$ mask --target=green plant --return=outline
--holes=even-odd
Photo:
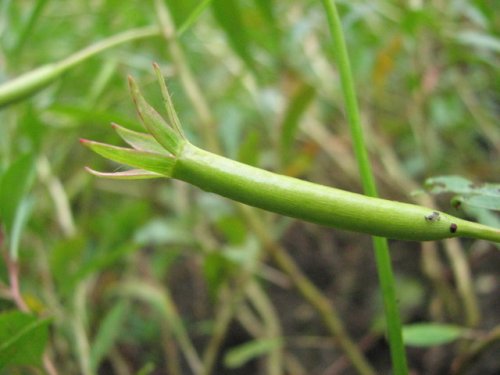
[[[494,282],[499,268],[496,246],[486,241],[454,237],[440,241],[391,241],[375,236],[373,254],[369,236],[308,223],[226,199],[181,181],[152,180],[125,182],[90,177],[80,165],[90,157],[84,147],[74,147],[78,136],[116,145],[116,134],[101,125],[116,120],[116,131],[140,144],[141,153],[120,155],[160,171],[126,171],[126,167],[98,158],[89,162],[98,170],[123,171],[121,178],[160,177],[179,168],[176,159],[150,134],[142,134],[124,88],[124,72],[134,76],[147,100],[157,109],[162,99],[150,69],[150,61],[160,61],[182,123],[182,131],[169,119],[171,134],[156,134],[174,150],[180,132],[207,157],[226,156],[233,169],[239,162],[285,175],[374,196],[379,196],[424,207],[429,229],[445,212],[499,229],[496,186],[469,181],[498,181],[500,142],[496,101],[498,38],[495,32],[496,16],[492,2],[451,0],[431,2],[337,1],[339,17],[332,1],[216,0],[159,0],[143,2],[3,1],[0,14],[0,252],[0,375],[46,371],[50,375],[113,373],[222,374],[235,366],[237,373],[266,375],[324,373],[405,373],[406,346],[421,345],[408,356],[408,368],[426,373],[484,374],[499,362],[494,349],[500,339]],[[91,49],[133,32],[149,29],[155,34],[123,41],[118,48]],[[426,178],[451,173],[468,177],[468,181],[449,176],[430,179],[427,194],[417,194]],[[456,208],[447,208],[447,196]]]

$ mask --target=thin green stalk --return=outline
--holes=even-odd
[[[350,64],[340,19],[334,0],[322,0],[325,10],[336,53],[344,99],[356,156],[365,194],[374,197],[378,195],[365,143]],[[402,335],[401,321],[397,303],[397,298],[395,288],[395,282],[391,264],[388,244],[386,238],[374,237],[373,241],[378,272],[382,290],[393,369],[396,375],[403,375],[408,373],[408,369]]]
[[[32,95],[39,91],[58,78],[64,73],[75,66],[100,53],[121,44],[135,40],[146,38],[159,35],[160,31],[158,27],[144,27],[130,30],[110,37],[87,47],[57,62],[47,64],[30,71],[0,85],[0,109],[5,106],[16,102]]]

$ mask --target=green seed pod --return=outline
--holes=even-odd
[[[182,133],[178,119],[163,81],[161,83],[170,123],[165,122],[155,110],[147,104],[134,81],[130,78],[130,87],[137,109],[145,128],[150,134],[139,133],[114,125],[115,130],[134,149],[126,149],[90,141],[82,140],[83,144],[107,158],[139,169],[126,172],[112,173],[90,172],[102,177],[122,179],[141,178],[170,177],[185,181],[207,191],[259,208],[318,224],[395,239],[423,241],[459,237],[470,237],[500,242],[500,230],[464,220],[421,206],[365,196],[281,175],[240,163],[198,148],[189,143]],[[157,76],[162,77],[156,65]]]
[[[328,226],[396,239],[424,241],[463,236],[486,238],[495,241],[500,241],[500,231],[478,224],[470,222],[420,206],[365,196],[277,174],[237,162],[200,149],[186,142],[173,168],[172,177],[182,180],[208,191],[253,206],[288,216]]]

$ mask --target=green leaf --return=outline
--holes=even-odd
[[[428,347],[446,344],[456,340],[462,336],[467,330],[467,328],[449,324],[429,323],[416,323],[418,324],[407,325],[403,327],[403,340],[406,346],[411,346]]]
[[[281,33],[278,19],[276,15],[275,6],[275,0],[254,0],[255,4],[267,26],[263,31],[270,46],[273,52],[278,53],[280,48]]]
[[[48,338],[48,329],[49,319],[39,319],[34,316],[17,311],[5,313],[0,315],[0,369],[10,365],[26,365],[39,366],[42,362],[42,357]]]
[[[224,216],[217,220],[215,224],[217,228],[224,236],[227,241],[232,245],[240,245],[244,243],[247,233],[247,226],[239,217],[231,215],[227,215],[229,216]]]
[[[214,300],[217,295],[217,292],[222,284],[228,277],[231,273],[231,269],[234,269],[234,265],[233,265],[219,252],[212,252],[203,257],[203,263],[203,268],[202,268],[204,279],[208,287],[210,297]]]
[[[113,346],[121,332],[128,308],[128,303],[123,301],[116,304],[103,319],[92,345],[90,355],[91,365],[95,373],[97,371],[99,364]]]
[[[27,194],[34,178],[34,156],[30,154],[22,156],[13,163],[9,167],[2,176],[0,183],[0,221],[5,227],[6,232],[8,235],[8,248],[12,259],[17,259],[20,239],[25,225],[31,212],[32,200],[28,199]]]
[[[258,166],[259,162],[259,145],[261,140],[260,135],[261,133],[253,129],[251,129],[244,137],[244,138],[238,149],[238,154],[237,159],[242,163],[254,166]]]
[[[85,140],[81,139],[81,143],[95,152],[113,161],[160,174],[170,178],[175,161],[172,157],[161,155],[156,153],[140,151],[131,149],[113,146],[97,142]]]
[[[10,244],[9,249],[11,258],[15,260],[18,258],[19,245],[21,238],[22,233],[32,211],[33,203],[33,199],[30,199],[30,197],[25,197],[20,203],[18,207],[13,225],[10,234]]]
[[[264,19],[270,24],[274,27],[275,27],[279,24],[278,23],[275,16],[274,7],[274,1],[272,0],[254,0],[256,4],[256,5],[262,14]]]
[[[472,207],[484,208],[491,210],[500,210],[500,184],[488,183],[480,184],[476,184],[460,176],[440,176],[432,178],[426,180],[425,185],[427,190],[434,194],[445,193],[452,193],[459,194],[452,199],[452,205],[458,207],[463,204]]]
[[[463,177],[459,176],[449,175],[451,176],[439,176],[430,178],[425,181],[425,188],[432,193],[436,194],[448,192],[461,193],[469,193],[473,185],[471,181]]]
[[[468,205],[493,210],[500,211],[500,194],[497,193],[493,194],[489,194],[485,192],[484,194],[477,194],[464,197],[463,202],[467,203]]]
[[[75,236],[58,241],[53,245],[49,254],[48,253],[51,274],[55,282],[59,296],[64,298],[72,292],[76,282],[73,274],[82,267],[87,241],[83,234],[77,234]]]
[[[287,162],[290,156],[291,149],[298,130],[301,117],[307,109],[314,98],[315,92],[315,88],[307,84],[303,84],[294,94],[290,100],[287,107],[282,125],[281,137],[280,141],[282,161]]]
[[[8,169],[4,173],[0,182],[0,216],[5,226],[8,233],[11,231],[20,205],[23,198],[27,192],[33,180],[34,174],[34,158],[33,154],[27,154],[22,156],[12,163]]]
[[[228,350],[224,358],[224,365],[229,368],[236,368],[240,367],[250,360],[261,356],[283,345],[282,339],[278,338],[271,339],[260,339],[251,341],[238,346],[230,350]]]

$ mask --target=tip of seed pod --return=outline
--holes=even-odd
[[[160,69],[159,64],[157,62],[153,62],[152,65],[154,69]]]
[[[86,139],[82,138],[79,139],[80,144],[88,144],[90,141]]]
[[[110,125],[113,129],[116,129],[120,127],[117,123],[113,122],[111,122]]]

